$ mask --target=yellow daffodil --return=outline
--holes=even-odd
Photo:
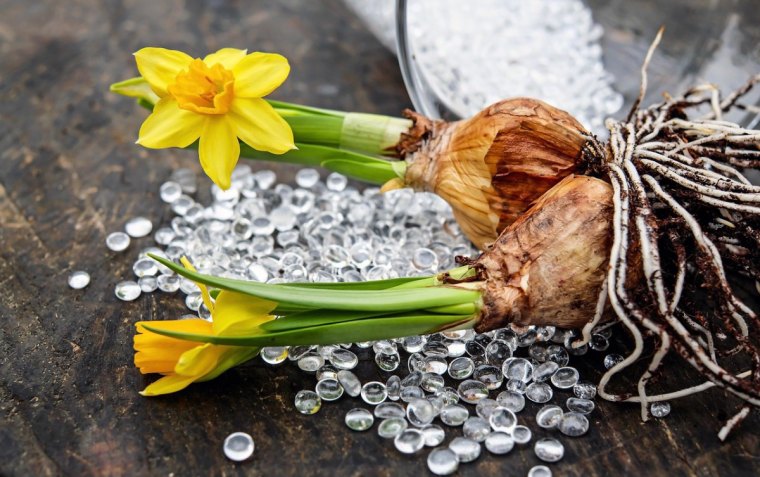
[[[145,396],[154,396],[180,391],[192,383],[210,380],[227,370],[252,358],[258,354],[260,348],[217,345],[181,340],[154,333],[144,328],[143,324],[149,324],[152,328],[198,334],[222,336],[231,336],[248,334],[274,317],[269,314],[277,305],[273,302],[257,299],[239,293],[223,291],[218,294],[215,304],[212,302],[205,286],[199,283],[204,302],[212,313],[212,323],[202,319],[194,319],[142,322],[136,323],[137,333],[134,338],[135,364],[143,374],[156,373],[165,375],[147,387],[140,393]],[[183,264],[189,269],[193,269],[187,260],[183,258]]]
[[[247,54],[246,50],[224,48],[201,59],[195,59],[180,51],[151,47],[142,49],[135,53],[138,70],[159,99],[150,115],[142,125],[137,143],[149,148],[187,147],[199,139],[199,156],[202,167],[213,182],[223,189],[230,187],[231,174],[241,153],[238,138],[256,150],[279,154],[295,148],[292,130],[288,124],[263,98],[282,84],[291,70],[287,61],[282,55],[257,52]]]

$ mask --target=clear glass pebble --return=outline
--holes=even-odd
[[[514,447],[515,442],[510,434],[503,432],[494,432],[488,435],[484,443],[487,450],[493,454],[500,455],[509,453]]]
[[[371,428],[374,422],[374,418],[371,412],[363,408],[356,408],[347,412],[345,419],[345,423],[351,430],[358,431],[365,431]]]
[[[151,293],[155,291],[158,287],[157,277],[153,276],[145,276],[138,279],[138,283],[143,293]]]
[[[468,409],[462,405],[456,404],[451,404],[444,407],[440,413],[440,419],[446,425],[454,427],[463,425],[466,420],[470,417]]]
[[[385,353],[375,353],[375,362],[378,367],[379,368],[384,371],[389,372],[395,371],[400,365],[400,357],[398,353],[387,354]]]
[[[433,373],[423,373],[420,383],[420,387],[427,392],[434,393],[438,390],[443,388],[445,384],[443,377],[437,374]]]
[[[354,373],[349,370],[339,370],[336,374],[337,379],[347,394],[352,397],[356,397],[360,395],[362,386],[360,380]]]
[[[431,249],[422,247],[416,250],[413,255],[412,262],[415,267],[420,270],[431,270],[437,268],[438,264],[438,259],[436,254]]]
[[[560,368],[559,364],[553,361],[546,361],[535,368],[533,374],[533,380],[537,382],[542,382],[550,379],[553,374]]]
[[[506,379],[520,381],[526,383],[531,381],[533,373],[533,366],[529,361],[523,358],[511,358],[504,362],[502,371],[503,375]]]
[[[539,382],[533,382],[527,386],[525,392],[525,396],[531,401],[537,403],[545,403],[549,401],[553,397],[553,393],[552,389],[548,384]]]
[[[496,401],[499,406],[509,410],[515,413],[519,412],[523,410],[525,405],[525,398],[523,394],[516,392],[507,390],[502,392],[497,396]]]
[[[435,475],[444,476],[453,474],[458,470],[459,462],[457,454],[449,448],[438,448],[430,452],[427,459],[428,470]]]
[[[542,465],[538,465],[531,468],[528,473],[528,477],[552,477],[552,472],[549,467]]]
[[[556,387],[560,389],[567,389],[571,388],[577,384],[579,380],[579,373],[575,368],[569,367],[561,367],[551,376],[551,383]]]
[[[238,462],[243,461],[251,457],[253,454],[255,446],[253,439],[249,434],[241,432],[236,432],[229,435],[225,440],[223,446],[223,450],[226,457],[231,460]]]
[[[338,192],[343,191],[346,187],[347,183],[347,179],[344,175],[334,172],[329,174],[325,182],[325,184],[328,190]]]
[[[489,393],[486,385],[479,381],[469,379],[471,380],[466,380],[460,383],[457,390],[460,398],[464,401],[471,404],[476,404],[480,400],[488,397]]]
[[[336,368],[344,370],[348,370],[352,369],[356,367],[358,363],[358,359],[355,353],[349,350],[341,348],[333,350],[330,356],[330,361]]]
[[[171,181],[167,181],[160,186],[160,197],[162,201],[166,203],[171,204],[177,201],[183,193],[181,185],[176,182]]]
[[[534,452],[539,459],[546,462],[556,462],[562,459],[564,455],[564,447],[561,442],[553,438],[544,438],[537,441],[534,446]]]
[[[670,414],[671,408],[670,403],[662,401],[658,402],[650,404],[650,412],[654,417],[661,418],[665,417]]]
[[[592,412],[595,408],[595,404],[592,400],[573,397],[569,397],[566,402],[566,407],[571,411],[578,412],[584,414],[588,414]]]
[[[133,265],[133,271],[135,275],[139,278],[146,276],[155,276],[158,272],[158,263],[154,260],[150,258],[143,258],[136,261]]]
[[[586,416],[580,413],[571,411],[571,412],[564,413],[558,425],[559,431],[568,436],[575,437],[585,434],[589,428],[589,422]]]
[[[434,447],[440,445],[444,441],[445,437],[445,431],[439,426],[434,424],[422,428],[422,431],[425,438],[425,446],[430,447]]]
[[[488,398],[486,398],[479,401],[476,406],[476,414],[480,417],[484,419],[489,419],[492,414],[496,411],[499,406],[495,400]]]
[[[141,292],[141,287],[134,281],[128,280],[126,281],[122,281],[116,284],[114,290],[115,294],[117,298],[123,301],[132,301],[136,299],[140,296]]]
[[[609,354],[604,357],[603,364],[606,369],[610,369],[616,365],[624,360],[623,356],[616,354]]]
[[[596,396],[597,390],[596,385],[592,383],[586,382],[579,382],[573,386],[573,392],[576,397],[583,399],[592,399]]]
[[[457,404],[459,401],[459,397],[457,392],[454,388],[448,387],[444,387],[436,392],[436,396],[438,396],[442,398],[444,406],[453,404]]]
[[[288,355],[288,347],[263,347],[260,353],[262,358],[266,363],[271,364],[278,364],[283,362],[287,359]]]
[[[401,378],[397,375],[393,375],[388,378],[386,383],[386,387],[388,395],[388,399],[395,401],[400,400],[401,382]]]
[[[481,447],[480,443],[465,437],[456,437],[450,442],[449,447],[457,456],[460,463],[467,463],[475,460],[481,455]]]
[[[321,406],[321,398],[316,392],[309,390],[300,390],[295,397],[295,407],[300,413],[308,415],[314,414],[320,410]]]
[[[494,431],[507,433],[511,433],[514,428],[517,424],[517,418],[513,412],[507,409],[499,408],[492,413],[489,418],[489,424]]]
[[[298,367],[302,370],[308,372],[315,372],[319,369],[324,365],[324,358],[320,355],[314,352],[309,352],[301,357],[297,362]]]
[[[479,365],[474,371],[472,377],[477,380],[482,382],[488,390],[494,390],[500,388],[503,382],[503,375],[499,368],[494,365]]]
[[[417,452],[423,448],[425,444],[424,434],[420,430],[412,428],[408,428],[397,435],[394,439],[394,444],[397,450],[406,454],[412,454]]]
[[[68,284],[70,288],[75,289],[82,289],[86,287],[90,282],[90,275],[85,271],[74,271],[69,275],[68,280]]]
[[[437,374],[442,375],[446,373],[448,369],[448,363],[445,357],[437,356],[428,356],[424,358],[423,371]]]
[[[532,438],[532,431],[527,427],[523,425],[516,425],[511,434],[513,439],[515,443],[520,444],[525,444],[529,442]]]
[[[365,383],[362,387],[361,394],[362,399],[368,404],[372,405],[376,405],[386,400],[387,396],[387,390],[385,384],[375,381]]]
[[[463,432],[464,436],[477,442],[483,442],[491,431],[491,427],[489,421],[478,416],[471,416],[463,423]]]
[[[106,237],[106,245],[109,250],[116,252],[120,252],[125,250],[129,247],[130,243],[130,237],[126,233],[122,232],[113,232]]]
[[[509,391],[515,392],[521,394],[525,393],[527,387],[527,383],[523,381],[515,379],[511,379],[507,381],[506,388]]]
[[[157,244],[162,245],[168,245],[176,238],[176,234],[171,228],[167,227],[162,227],[157,230],[154,235],[154,239]]]
[[[180,285],[180,280],[178,276],[174,275],[168,275],[162,274],[157,277],[157,284],[158,288],[163,292],[168,293],[174,293],[179,289]]]
[[[344,390],[337,379],[327,378],[319,381],[317,384],[315,389],[320,398],[325,401],[333,401],[338,399],[344,394]]]
[[[563,416],[563,410],[559,406],[553,405],[546,405],[539,410],[536,415],[536,423],[543,428],[549,429],[557,427]]]
[[[437,414],[433,406],[427,399],[417,398],[408,403],[406,411],[407,420],[413,425],[417,427],[423,427],[431,423]]]
[[[489,364],[500,367],[503,365],[504,361],[512,357],[512,349],[506,341],[495,339],[485,347],[485,356]]]
[[[375,417],[383,419],[392,418],[406,418],[406,412],[403,406],[398,403],[392,402],[382,402],[375,407],[374,412]]]
[[[128,220],[125,224],[125,231],[130,237],[137,238],[145,237],[151,233],[153,228],[152,222],[148,219],[144,217],[135,217]]]
[[[401,400],[408,403],[414,400],[414,399],[423,398],[425,395],[424,391],[418,386],[402,386],[400,392],[400,396]]]
[[[198,311],[203,303],[203,299],[200,292],[193,292],[185,297],[185,303],[188,309],[194,311]]]
[[[301,168],[296,174],[295,178],[296,184],[300,187],[308,189],[316,185],[320,178],[319,172],[315,169],[311,168]]]
[[[402,432],[407,429],[408,425],[407,421],[402,418],[389,418],[382,420],[378,427],[378,435],[383,438],[389,439],[394,438]]]

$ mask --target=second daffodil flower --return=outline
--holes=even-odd
[[[211,312],[212,322],[197,318],[176,320],[141,322],[136,323],[137,333],[134,338],[134,362],[142,374],[157,373],[164,375],[140,392],[145,396],[155,396],[180,391],[192,383],[206,381],[215,378],[227,370],[251,359],[259,353],[260,348],[218,345],[203,343],[172,338],[149,331],[142,325],[147,324],[154,328],[166,330],[205,335],[230,336],[250,334],[262,324],[274,319],[271,313],[276,303],[233,292],[221,291],[213,304],[205,286],[198,283],[204,302]],[[194,270],[191,264],[184,257],[182,262],[189,269]]]
[[[135,53],[137,68],[159,99],[152,113],[142,125],[137,143],[149,148],[187,147],[199,139],[199,154],[201,166],[214,183],[224,190],[230,188],[231,174],[241,154],[238,138],[256,150],[279,154],[295,149],[293,134],[289,125],[263,98],[282,84],[288,76],[290,68],[286,58],[280,55],[228,48],[222,49],[201,59],[195,59],[180,51],[149,47]]]

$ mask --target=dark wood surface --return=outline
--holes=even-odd
[[[325,405],[315,417],[298,415],[292,406],[295,393],[316,383],[289,364],[274,368],[256,362],[170,397],[147,399],[136,394],[148,382],[132,365],[133,322],[143,319],[174,318],[185,311],[181,297],[153,294],[129,303],[118,302],[113,293],[114,283],[131,275],[130,268],[139,247],[150,245],[150,239],[138,240],[126,253],[114,254],[105,249],[104,238],[132,216],[143,215],[160,224],[172,216],[158,198],[158,186],[180,165],[199,169],[193,153],[144,150],[132,144],[144,115],[131,101],[107,93],[109,83],[135,75],[131,53],[148,44],[176,48],[198,55],[226,46],[281,52],[289,57],[294,71],[276,96],[313,105],[393,114],[409,105],[394,59],[337,0],[318,2],[166,1],[2,0],[0,8],[0,314],[0,474],[11,476],[84,475],[251,475],[274,476],[333,475],[426,475],[425,454],[405,458],[374,433],[354,434],[343,425],[344,412],[360,403],[347,398]],[[757,411],[727,443],[717,441],[716,431],[736,405],[736,401],[714,391],[673,403],[671,417],[641,424],[637,407],[600,402],[587,437],[565,440],[566,458],[552,467],[556,475],[756,475],[760,465]],[[486,456],[461,468],[461,475],[523,475],[538,461],[528,447],[501,458]],[[240,430],[250,432],[256,440],[255,458],[240,465],[224,459],[220,444],[229,433]],[[70,270],[89,270],[93,282],[83,291],[70,290],[66,283]],[[576,361],[588,378],[598,377],[600,354]],[[373,363],[362,362],[358,373],[366,380],[378,374]],[[279,167],[280,179],[292,179],[293,167]],[[534,405],[520,416],[533,424]]]

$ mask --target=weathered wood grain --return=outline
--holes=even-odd
[[[179,164],[199,169],[192,154],[169,151],[145,151],[132,144],[144,114],[131,101],[108,94],[108,84],[136,74],[130,53],[145,45],[159,45],[201,54],[227,45],[280,52],[289,57],[294,71],[276,96],[319,106],[395,114],[408,105],[395,61],[338,1],[306,2],[180,1],[2,0],[0,6],[0,352],[0,474],[11,476],[85,475],[137,476],[142,475],[417,475],[427,473],[424,456],[403,457],[374,433],[354,434],[343,425],[343,415],[358,402],[347,399],[324,406],[317,416],[300,416],[291,405],[296,391],[316,384],[289,364],[273,369],[258,361],[181,393],[158,399],[141,398],[137,393],[147,382],[131,365],[134,321],[177,317],[185,308],[178,296],[150,295],[131,303],[120,303],[112,293],[116,280],[129,276],[134,254],[151,240],[137,240],[125,254],[110,253],[103,244],[107,233],[121,228],[126,218],[141,214],[160,224],[171,216],[158,198],[158,187]],[[756,475],[760,464],[757,412],[723,445],[714,434],[736,403],[717,391],[674,403],[669,419],[641,424],[637,408],[602,403],[592,418],[592,432],[580,439],[566,439],[566,459],[553,466],[556,475]],[[503,458],[486,457],[461,469],[461,475],[523,475],[538,461],[527,448]],[[257,440],[254,460],[235,465],[224,458],[220,446],[227,433],[248,430]],[[87,269],[94,279],[88,288],[75,292],[66,286],[67,274],[74,269]],[[365,380],[378,374],[373,364],[362,362],[359,373]],[[281,178],[292,179],[293,167],[277,167]],[[524,418],[532,424],[535,406],[529,406]],[[587,366],[582,371],[591,378],[600,372]]]

